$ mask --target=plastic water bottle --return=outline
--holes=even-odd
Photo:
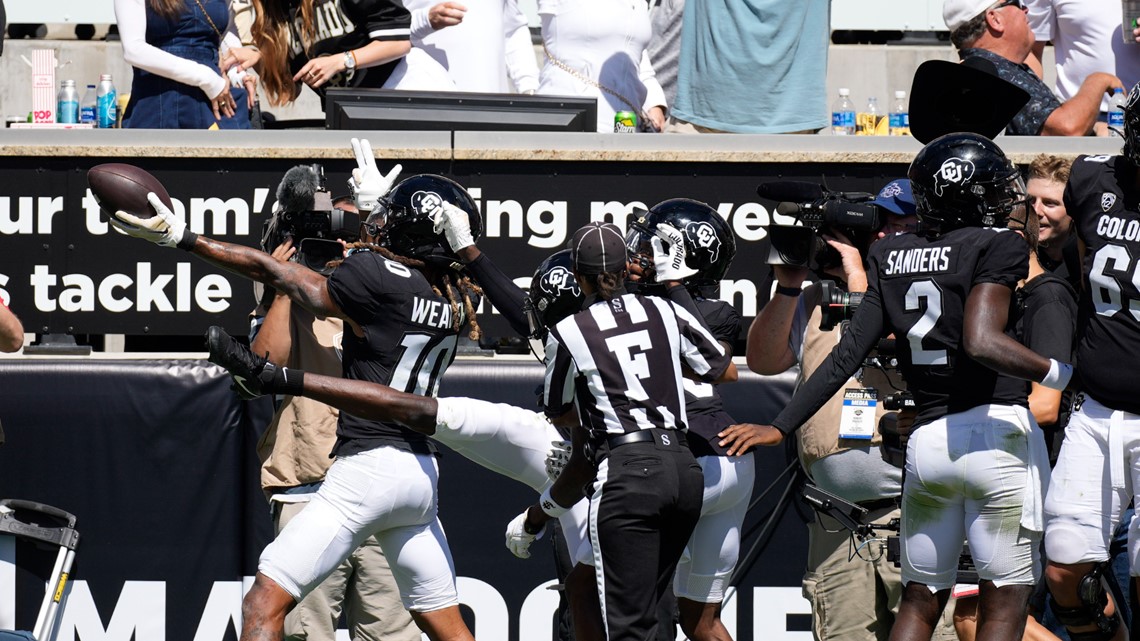
[[[832,115],[833,135],[854,135],[856,131],[855,107],[849,97],[850,95],[849,89],[845,88],[838,89],[839,97],[835,103]]]
[[[1125,122],[1124,109],[1126,98],[1122,88],[1116,87],[1113,94],[1109,99],[1108,106],[1107,122],[1111,135],[1118,136],[1123,136],[1124,120]]]
[[[873,136],[879,134],[878,128],[883,118],[876,97],[869,97],[866,109],[858,114],[856,120],[856,135]],[[885,135],[886,131],[881,132]]]
[[[895,91],[895,99],[891,107],[889,114],[889,135],[894,136],[910,136],[909,121],[908,104],[906,100],[906,91]]]
[[[97,98],[96,85],[88,84],[80,104],[79,115],[79,123],[89,123],[94,125],[96,121]]]
[[[117,119],[117,93],[112,81],[112,74],[102,74],[97,90],[96,120],[99,129],[116,127]]]
[[[61,83],[61,88],[57,96],[57,115],[56,122],[64,124],[74,124],[78,122],[79,113],[79,101],[74,80],[63,80]]]

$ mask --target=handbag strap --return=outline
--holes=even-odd
[[[206,10],[206,9],[201,0],[195,0],[196,3],[201,10],[206,20],[213,29],[219,38],[219,42],[225,39],[221,31],[219,30]]]
[[[622,94],[599,82],[591,78],[552,55],[544,41],[543,43],[543,51],[549,61],[555,66],[571,75],[571,76],[584,83],[616,97],[623,102],[640,117],[645,124],[650,122],[642,109],[634,104],[633,102]]]

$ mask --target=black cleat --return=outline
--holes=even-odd
[[[211,326],[206,333],[206,342],[209,353],[209,361],[227,370],[233,378],[231,389],[245,400],[251,400],[271,392],[269,388],[275,376],[277,368],[264,357],[255,355],[250,349],[227,334],[224,329],[218,326]]]

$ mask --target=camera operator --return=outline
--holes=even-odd
[[[866,366],[796,433],[801,463],[814,485],[869,510],[866,523],[881,526],[898,517],[903,471],[885,462],[880,454],[879,419],[885,414],[884,399],[895,389],[885,372]],[[804,597],[812,604],[812,629],[814,638],[821,641],[887,641],[903,591],[900,572],[879,548],[864,548],[853,556],[850,532],[823,515],[809,523],[808,565],[803,582]],[[777,280],[775,295],[763,308],[749,329],[746,353],[748,368],[762,375],[778,374],[798,363],[801,367],[797,385],[809,378],[837,344],[846,324],[824,322],[825,290],[831,289],[818,282],[800,291],[809,274],[809,268],[777,264],[772,267]],[[848,229],[847,235],[834,225],[825,225],[816,232],[839,254],[838,264],[821,266],[822,276],[835,278],[841,295],[860,295],[868,288],[864,260],[870,244],[888,234],[913,231],[918,221],[908,179],[889,182],[872,202],[880,212],[881,229]],[[954,630],[947,617],[936,631],[936,638],[954,639]]]
[[[420,641],[420,631],[401,603],[391,569],[375,537],[368,538],[285,617],[285,638],[334,641],[342,611],[352,638]],[[320,402],[299,396],[278,396],[275,416],[256,447],[261,462],[261,484],[270,502],[275,536],[306,507],[323,480],[333,460],[329,456],[335,445],[339,411]],[[319,166],[298,166],[287,172],[277,191],[278,208],[266,224],[260,245],[277,260],[298,262],[327,275],[327,263],[344,255],[343,243],[357,241],[360,222],[357,209],[350,196],[331,200]],[[332,317],[319,318],[283,293],[269,291],[251,317],[251,350],[278,365],[341,377],[342,366],[340,355],[344,328],[343,319]]]

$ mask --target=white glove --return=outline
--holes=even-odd
[[[687,255],[683,234],[675,228],[665,223],[658,223],[655,235],[651,240],[657,283],[663,283],[669,281],[680,281],[697,273],[698,270],[687,265],[686,260]],[[668,250],[663,246],[668,242]]]
[[[379,172],[370,143],[367,139],[352,138],[350,142],[359,168],[353,170],[349,183],[358,209],[363,212],[370,212],[376,207],[377,201],[389,192],[402,170],[402,165],[396,164],[387,175],[383,175]]]
[[[552,481],[556,480],[560,475],[568,462],[572,451],[572,445],[568,442],[563,440],[551,441],[552,447],[545,458],[545,467],[548,478]]]
[[[468,215],[464,210],[449,202],[444,201],[431,215],[433,223],[433,230],[435,234],[443,233],[453,252],[475,245],[471,230]]]
[[[542,537],[545,527],[538,534],[530,534],[525,531],[525,523],[528,511],[524,510],[523,512],[512,520],[508,526],[506,532],[506,547],[518,558],[526,559],[530,557],[529,547],[533,541]]]
[[[179,247],[183,249],[191,249],[198,235],[187,230],[186,224],[172,213],[155,193],[151,192],[146,196],[156,215],[145,220],[124,211],[116,211],[109,219],[110,224],[129,236],[141,238],[165,247]]]

